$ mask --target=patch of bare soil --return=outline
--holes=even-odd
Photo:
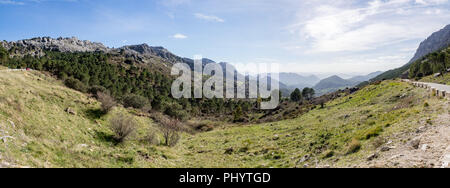
[[[371,156],[367,156],[369,161],[362,167],[389,168],[450,168],[450,112],[448,112],[450,105],[447,103],[444,108],[447,112],[442,114],[434,121],[432,125],[427,125],[419,128],[414,132],[407,133],[396,135],[396,139],[393,139],[380,148],[378,152]]]

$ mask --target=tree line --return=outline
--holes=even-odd
[[[315,94],[315,90],[312,88],[305,87],[301,92],[297,87],[291,94],[290,97],[291,101],[295,102],[299,102],[303,100],[307,100],[308,101],[313,99]]]
[[[450,67],[450,60],[449,53],[450,55],[450,50],[448,47],[447,49],[429,54],[426,56],[417,61],[412,64],[409,73],[409,77],[412,78],[420,78],[431,75],[437,73],[441,73],[442,76]]]
[[[147,111],[154,110],[162,112],[176,119],[184,120],[192,116],[202,115],[207,114],[236,116],[241,117],[238,113],[244,113],[250,111],[255,110],[257,105],[257,101],[245,100],[221,99],[216,98],[212,99],[201,98],[179,99],[175,99],[171,97],[171,85],[174,78],[164,73],[156,71],[145,66],[138,66],[134,64],[133,60],[122,58],[123,62],[117,61],[118,57],[123,57],[119,54],[113,54],[101,52],[86,52],[66,53],[54,51],[45,51],[45,55],[41,57],[36,57],[29,55],[22,57],[10,57],[11,52],[5,49],[0,46],[0,56],[1,64],[13,69],[20,68],[30,68],[41,71],[47,71],[55,75],[69,87],[85,93],[90,93],[95,95],[99,92],[106,93],[126,107],[130,107],[144,109]]]

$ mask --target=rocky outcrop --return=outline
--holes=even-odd
[[[39,56],[43,55],[43,51],[47,50],[48,51],[71,52],[90,52],[99,51],[108,52],[110,49],[103,45],[102,43],[92,42],[85,40],[80,40],[75,37],[67,38],[59,38],[55,39],[48,37],[38,37],[36,38],[28,39],[11,42],[5,42],[7,41],[2,42],[2,46],[8,50],[13,48],[13,53],[17,55],[35,55]]]
[[[148,57],[157,56],[170,61],[175,62],[182,62],[183,58],[180,57],[175,55],[166,49],[162,47],[152,47],[147,44],[142,44],[138,45],[134,45],[124,46],[118,49],[119,51],[120,49],[121,53],[125,53],[129,55],[133,54],[134,55],[143,56]]]
[[[434,33],[424,41],[421,43],[414,56],[410,61],[409,63],[412,63],[416,61],[430,53],[443,49],[449,46],[450,44],[450,25],[447,25],[446,27]]]

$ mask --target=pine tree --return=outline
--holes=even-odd
[[[297,88],[293,91],[295,92],[292,92],[290,97],[292,101],[297,102],[298,102],[302,100],[302,94],[298,88]]]

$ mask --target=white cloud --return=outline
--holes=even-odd
[[[39,3],[51,1],[62,2],[78,2],[78,0],[19,0],[0,0],[0,4],[11,5],[24,5],[32,3]]]
[[[288,28],[291,32],[300,36],[301,42],[310,46],[309,52],[334,52],[375,50],[389,44],[389,45],[420,38],[424,38],[441,27],[443,20],[450,18],[449,10],[434,9],[429,9],[433,6],[448,2],[448,0],[390,0],[386,1],[374,0],[366,4],[349,6],[317,5],[313,10],[312,15],[306,16],[301,11],[298,15],[297,23],[293,24]]]
[[[179,33],[174,35],[173,34],[172,38],[177,39],[184,39],[189,38],[187,36]]]
[[[217,22],[225,22],[225,20],[216,16],[212,15],[207,15],[199,13],[197,13],[193,15],[196,17],[196,18],[208,21]]]
[[[24,2],[11,0],[0,0],[0,4],[16,5],[24,5]]]
[[[447,0],[415,0],[416,5],[417,4],[426,5],[430,5],[441,4],[446,3],[449,1]]]

